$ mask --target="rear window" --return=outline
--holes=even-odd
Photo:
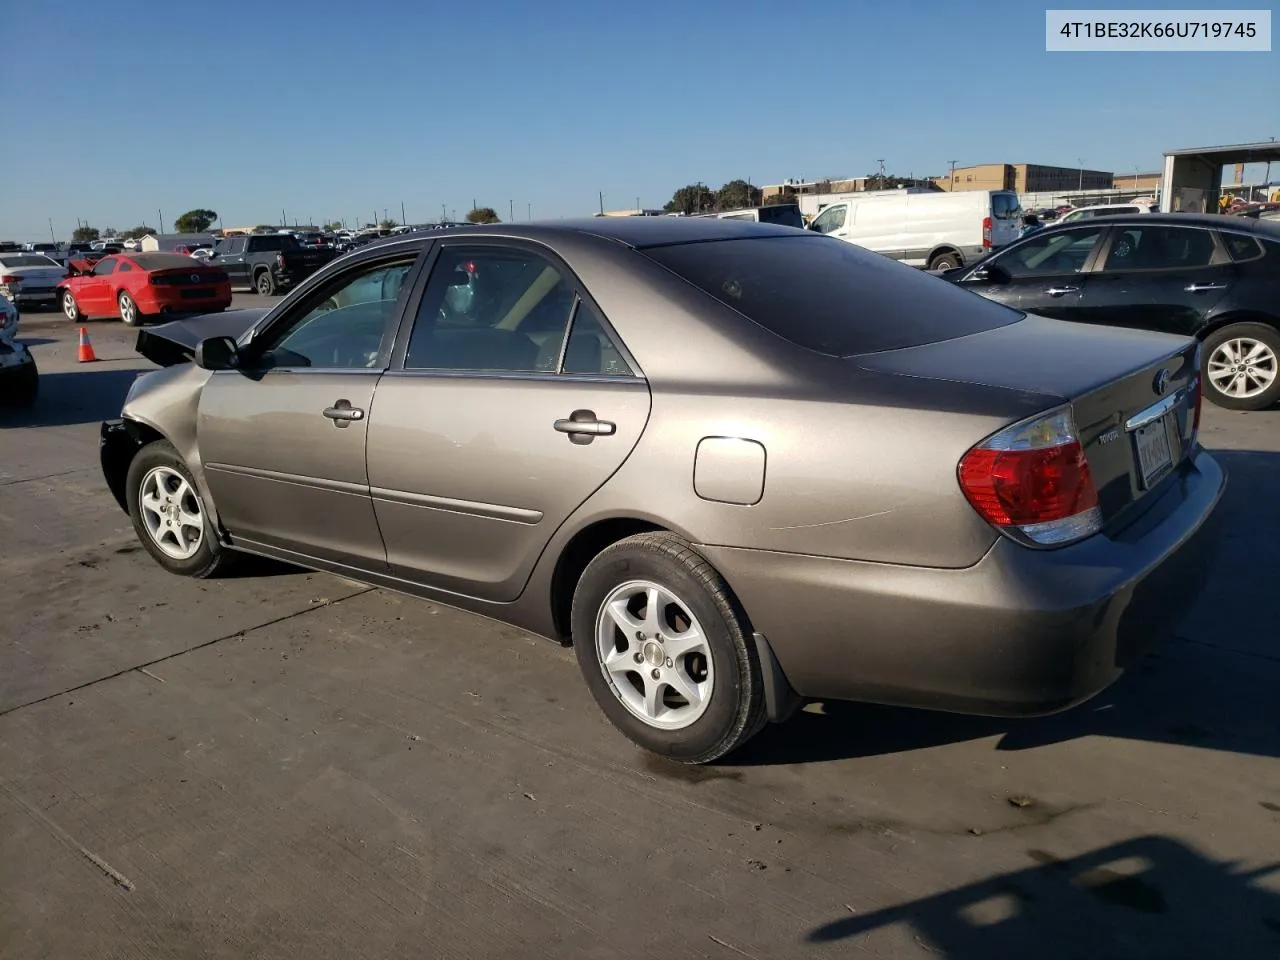
[[[759,222],[787,226],[803,229],[804,225],[802,216],[798,206],[791,204],[766,206],[759,208]]]
[[[1016,219],[1021,216],[1021,211],[1019,199],[1017,193],[992,193],[991,201],[992,216],[996,219],[1003,220]]]
[[[193,259],[185,255],[174,253],[155,252],[132,255],[132,260],[142,269],[148,271],[172,269],[190,269],[198,265]]]
[[[39,254],[12,254],[4,253],[2,263],[4,267],[12,268],[35,267],[57,267],[61,266],[49,258]]]
[[[1024,315],[940,279],[835,238],[804,236],[702,242],[647,248],[644,254],[760,326],[797,345],[827,355],[840,357],[905,348],[974,334],[1018,322]]]

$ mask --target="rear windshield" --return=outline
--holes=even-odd
[[[910,347],[970,335],[1017,322],[1024,315],[908,266],[832,237],[802,236],[700,242],[648,248],[643,253],[757,324],[794,344],[827,355],[841,357]]]
[[[150,271],[172,269],[190,269],[199,265],[191,258],[181,254],[174,253],[153,252],[132,255],[131,259],[144,270]]]
[[[1015,219],[1021,216],[1021,210],[1018,195],[1014,193],[993,193],[991,198],[992,216],[996,219],[1004,220]]]
[[[798,207],[794,203],[760,207],[759,212],[759,222],[793,227],[803,229],[804,225],[802,216]]]
[[[57,263],[45,256],[38,254],[14,254],[4,253],[2,259],[3,266],[11,268],[34,267],[61,267]]]

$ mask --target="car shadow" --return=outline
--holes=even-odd
[[[53,338],[35,337],[29,337],[21,336],[16,339],[28,347],[40,346],[59,342]]]
[[[118,416],[133,380],[147,370],[97,367],[63,372],[39,373],[39,396],[32,407],[18,409],[0,407],[0,429],[73,425],[96,422]]]
[[[1043,849],[1027,849],[1028,867],[893,907],[836,919],[811,931],[806,940],[812,944],[849,940],[887,926],[904,924],[930,953],[951,960],[998,960],[1027,957],[1048,960],[1087,957],[1091,960],[1191,957],[1274,957],[1280,955],[1280,895],[1256,882],[1280,871],[1280,862],[1249,869],[1208,858],[1190,846],[1168,836],[1148,835],[1107,846],[1083,855],[1063,858]]]
[[[1229,484],[1221,506],[1221,542],[1199,599],[1182,622],[1175,637],[1151,651],[1110,688],[1071,710],[1043,718],[1015,719],[984,718],[876,705],[834,702],[809,705],[784,724],[772,726],[720,763],[729,767],[820,762],[888,754],[994,737],[996,750],[1022,750],[1094,735],[1176,744],[1280,758],[1280,724],[1276,723],[1275,692],[1280,685],[1280,649],[1258,600],[1274,591],[1275,570],[1280,570],[1280,501],[1273,493],[1275,477],[1280,474],[1280,453],[1248,451],[1214,451],[1214,457],[1228,470]]]

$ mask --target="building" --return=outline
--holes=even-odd
[[[190,247],[200,245],[212,246],[216,242],[216,238],[210,234],[165,234],[163,235],[146,235],[139,240],[139,250],[145,252],[154,252],[158,251],[171,252],[180,246]]]
[[[1014,190],[1020,193],[1033,193],[1072,190],[1104,190],[1113,188],[1114,176],[1111,172],[1027,163],[988,163],[955,168],[947,175],[935,178],[933,182],[942,190]]]

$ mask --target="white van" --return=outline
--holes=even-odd
[[[1022,213],[1017,193],[1011,190],[987,191],[983,190],[948,192],[906,189],[847,194],[831,199],[812,220],[808,229],[842,239],[894,259],[932,270],[950,269],[970,263],[1019,238]]]

